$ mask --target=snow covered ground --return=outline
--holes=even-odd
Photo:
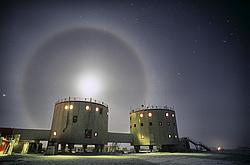
[[[42,164],[51,165],[57,165],[72,164],[76,165],[80,164],[91,165],[105,164],[109,165],[118,164],[134,164],[138,165],[157,164],[183,165],[187,164],[198,165],[208,165],[212,164],[227,165],[232,165],[236,164],[243,165],[250,165],[250,157],[249,153],[245,154],[233,153],[138,153],[140,154],[106,155],[90,155],[92,154],[84,155],[57,155],[53,156],[35,155],[20,155],[4,156],[0,156],[0,164],[12,165],[13,164],[34,165],[32,164],[38,165]]]

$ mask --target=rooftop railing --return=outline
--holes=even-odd
[[[142,110],[146,110],[151,109],[151,110],[155,109],[159,109],[172,110],[174,111],[174,108],[166,105],[162,106],[151,105],[145,106],[147,105],[142,105],[139,107],[135,108],[130,111],[133,112],[134,112]]]
[[[74,97],[70,97],[68,98],[60,99],[56,101],[56,105],[58,103],[64,102],[77,101],[79,101],[90,102],[105,105],[103,106],[108,107],[108,104],[105,103],[96,99],[92,98],[86,98]]]

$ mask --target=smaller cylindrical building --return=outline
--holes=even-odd
[[[69,98],[61,100],[55,103],[54,112],[51,130],[50,137],[50,142],[57,145],[57,147],[59,143],[64,151],[66,143],[71,151],[75,144],[83,145],[86,149],[87,145],[95,145],[97,149],[102,150],[103,146],[107,144],[108,138],[108,106],[104,103],[90,98],[90,99]]]
[[[149,147],[152,152],[153,146],[157,146],[158,150],[166,151],[170,151],[174,149],[176,144],[178,143],[178,135],[175,111],[171,108],[166,106],[162,107],[163,106],[150,106],[146,107],[142,105],[141,107],[131,111],[130,114],[130,131],[134,136],[132,146],[133,144],[136,151],[137,152],[139,152],[140,148],[140,146],[149,146]]]

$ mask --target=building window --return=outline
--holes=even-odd
[[[56,130],[55,132],[54,130],[53,135],[56,136],[57,134]]]
[[[71,105],[69,107],[71,111],[73,109],[73,105]]]
[[[144,114],[143,116],[143,113],[140,113],[140,117],[143,118]]]
[[[76,123],[77,121],[78,116],[73,116],[73,123]]]
[[[69,106],[67,105],[65,105],[64,109],[67,110],[69,109]]]
[[[102,114],[103,110],[103,108],[99,108],[99,114]]]
[[[94,137],[97,137],[98,135],[98,133],[96,131],[94,134]]]
[[[96,107],[96,112],[99,112],[99,107]]]
[[[90,110],[90,106],[87,105],[85,108],[88,112]]]
[[[132,128],[131,124],[130,127],[131,128]]]
[[[91,138],[92,136],[92,129],[85,129],[85,138]]]
[[[172,118],[173,117],[176,115],[172,114]]]
[[[173,123],[174,126],[176,126],[176,123]]]
[[[148,114],[148,117],[152,117],[152,113],[150,111]]]
[[[159,126],[162,126],[163,125],[162,122],[159,122]]]
[[[169,113],[166,113],[166,117],[170,116],[169,115]]]
[[[134,124],[134,127],[136,127],[136,124]]]
[[[175,135],[175,138],[177,138],[177,135]]]
[[[130,119],[131,121],[131,117],[130,115]]]
[[[152,122],[149,122],[149,126],[152,126]]]
[[[141,139],[144,139],[144,135],[141,135]]]
[[[167,122],[167,125],[170,126],[170,122]]]
[[[143,126],[143,123],[141,123],[141,126]]]
[[[171,135],[169,133],[168,137],[171,138]]]

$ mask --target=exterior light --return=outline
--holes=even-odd
[[[140,113],[140,117],[143,118],[144,114],[143,116],[143,113]]]
[[[69,107],[71,111],[73,109],[73,105],[71,105]]]
[[[53,133],[53,134],[55,137],[57,133],[56,132],[55,130]]]
[[[220,146],[216,149],[219,151],[222,149]]]
[[[175,138],[177,138],[177,135],[175,135]]]
[[[148,117],[152,117],[152,113],[150,111],[148,114]]]
[[[141,135],[141,139],[144,139],[144,135]]]
[[[90,110],[90,107],[87,105],[85,108],[87,111]]]
[[[169,133],[168,137],[171,138],[171,135]]]
[[[169,115],[169,113],[166,113],[166,117],[170,116]]]
[[[172,118],[173,117],[176,115],[172,114]]]
[[[69,109],[69,106],[67,105],[65,105],[64,109],[67,110]]]
[[[94,137],[97,137],[98,135],[98,133],[96,131],[94,134]]]
[[[99,107],[96,107],[96,112],[100,111],[99,110]]]

